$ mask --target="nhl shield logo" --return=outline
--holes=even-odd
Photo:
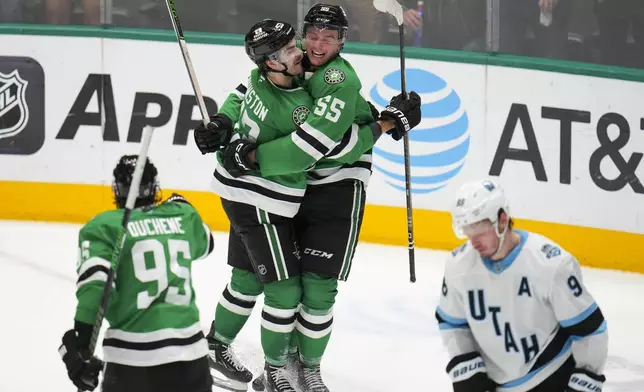
[[[29,119],[29,112],[26,100],[26,93],[28,82],[20,77],[17,69],[8,74],[4,74],[0,72],[0,139],[11,137],[18,134],[25,129]]]

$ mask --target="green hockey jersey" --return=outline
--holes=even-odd
[[[247,86],[241,85],[230,94],[218,113],[228,116],[234,122],[235,132],[232,141],[241,138],[247,139],[261,145],[290,134],[293,130],[307,118],[313,101],[307,91],[300,87],[286,89],[276,86],[257,69],[253,69],[249,78]],[[280,216],[291,217],[295,216],[303,199],[306,187],[306,175],[303,171],[286,173],[282,175],[268,175],[258,172],[235,178],[230,175],[221,164],[221,152],[218,152],[214,177],[211,185],[214,192],[224,199],[253,205],[261,209]]]
[[[314,101],[312,112],[301,126],[289,137],[281,138],[259,146],[256,153],[256,157],[263,174],[271,175],[302,171],[315,164],[315,169],[308,171],[308,184],[320,184],[338,181],[349,178],[358,179],[367,184],[371,174],[371,151],[376,139],[370,127],[364,125],[374,121],[369,106],[360,93],[362,87],[359,78],[350,63],[339,55],[322,68],[312,73],[307,73],[304,85]]]
[[[195,296],[191,279],[192,262],[208,255],[213,250],[213,241],[210,231],[194,208],[178,195],[174,196],[159,205],[133,210],[128,224],[126,241],[121,252],[105,317],[109,324],[103,340],[104,360],[108,362],[140,367],[154,366],[171,362],[195,360],[207,355],[208,349],[200,324],[199,311],[195,303]],[[79,257],[77,267],[78,278],[76,294],[78,303],[74,320],[93,325],[95,320],[113,254],[121,237],[123,210],[111,210],[99,214],[82,227],[79,233]]]

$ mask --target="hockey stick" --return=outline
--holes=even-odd
[[[152,135],[152,128],[148,125],[143,131],[140,153],[139,153],[128,193],[122,220],[122,229],[121,236],[117,242],[119,245],[112,254],[110,266],[107,275],[107,279],[104,285],[101,300],[93,328],[89,346],[89,352],[93,355],[95,350],[99,334],[104,318],[113,283],[115,278],[115,274],[127,236],[127,227],[130,217],[132,211],[139,193],[139,189],[147,157]]]
[[[408,229],[409,272],[410,276],[410,280],[412,283],[416,281],[415,264],[415,246],[413,230],[413,215],[411,185],[411,177],[409,143],[408,133],[405,133],[403,138],[404,152],[405,183],[406,191],[406,206]],[[393,15],[396,19],[399,26],[400,67],[401,71],[401,91],[407,98],[405,69],[404,40],[403,9],[401,5],[395,0],[374,0],[373,5],[378,10]]]
[[[184,37],[183,32],[177,12],[174,0],[166,0],[166,3],[181,52],[198,104],[201,114],[204,127],[209,123],[209,116],[196,76]]]

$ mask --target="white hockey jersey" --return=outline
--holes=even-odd
[[[443,341],[453,362],[459,363],[458,357],[471,358],[471,353],[478,352],[483,359],[489,378],[499,385],[496,391],[519,392],[526,391],[540,384],[573,355],[577,367],[584,368],[597,374],[602,374],[607,354],[607,340],[606,323],[598,306],[583,283],[580,267],[576,259],[555,243],[538,234],[515,230],[522,240],[505,259],[497,261],[485,260],[467,243],[454,250],[446,263],[442,291],[436,314]],[[458,381],[459,371],[455,370],[450,375],[454,381]]]

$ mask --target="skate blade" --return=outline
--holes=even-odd
[[[243,382],[238,381],[227,378],[216,370],[211,368],[210,371],[213,380],[213,384],[215,387],[223,389],[234,392],[244,392],[248,390],[248,384]]]

